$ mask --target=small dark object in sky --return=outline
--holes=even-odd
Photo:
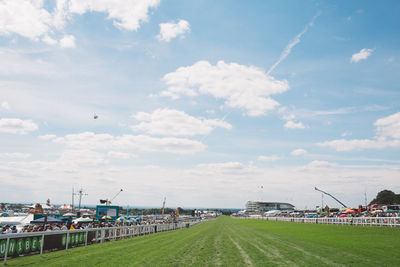
[[[98,115],[96,114],[94,114],[94,119],[97,119],[98,117]]]

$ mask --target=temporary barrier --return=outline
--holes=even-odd
[[[184,228],[194,225],[203,221],[196,221],[172,223],[166,224],[156,224],[114,227],[71,230],[39,232],[0,234],[0,258],[4,258],[4,264],[6,264],[7,258],[21,256],[36,254],[42,255],[45,252],[67,249],[72,247],[85,246],[95,243],[100,243],[107,241],[120,239],[160,232]]]
[[[247,217],[241,216],[243,217],[235,217],[242,219],[258,219],[272,221],[281,221],[290,222],[305,223],[328,224],[335,224],[352,225],[375,226],[379,226],[400,227],[400,217],[342,217],[344,218],[336,217],[309,218],[299,217],[275,217],[255,216]]]

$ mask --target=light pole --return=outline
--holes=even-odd
[[[74,197],[75,195],[79,196],[79,204],[78,209],[80,212],[81,206],[81,204],[82,196],[86,196],[89,194],[84,193],[83,189],[82,188],[76,193],[74,193],[74,189],[72,189],[72,210],[73,212],[73,207]]]

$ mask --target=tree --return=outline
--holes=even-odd
[[[400,203],[400,194],[395,194],[393,191],[389,190],[383,190],[378,193],[375,199],[373,199],[370,203],[370,205],[375,204],[396,204]]]

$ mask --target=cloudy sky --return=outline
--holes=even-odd
[[[398,79],[400,71],[400,3],[396,1],[254,1],[92,0],[0,0],[0,202],[45,202],[49,197],[53,203],[71,203],[71,187],[86,189],[84,204],[96,204],[100,198],[109,198],[124,189],[114,204],[136,206],[161,206],[163,198],[167,197],[167,206],[242,208],[247,200],[283,201],[293,203],[298,208],[311,208],[321,204],[321,194],[313,190],[315,186],[331,193],[351,207],[372,199],[381,190],[388,188],[400,194],[400,93]],[[325,196],[324,201],[331,206],[339,205]]]

